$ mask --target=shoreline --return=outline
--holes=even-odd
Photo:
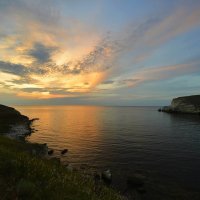
[[[3,186],[0,190],[0,194],[8,196],[11,198],[22,198],[41,199],[57,199],[56,195],[60,195],[61,199],[94,199],[96,200],[105,199],[115,200],[124,198],[111,188],[107,187],[100,183],[97,183],[91,176],[87,176],[78,171],[72,170],[61,164],[58,159],[47,157],[48,152],[48,148],[46,144],[30,143],[24,140],[26,136],[32,133],[31,125],[36,119],[31,120],[27,117],[21,114],[13,108],[0,105],[0,111],[1,119],[0,123],[5,123],[4,132],[5,134],[7,128],[8,133],[13,130],[11,126],[21,126],[28,131],[24,134],[16,135],[16,133],[2,136],[0,136],[0,171],[1,169],[0,178],[0,184]],[[40,188],[42,183],[44,187],[51,188],[44,191]],[[12,185],[12,192],[6,190]],[[10,167],[12,169],[10,173],[9,172]],[[17,132],[21,132],[19,128]],[[8,181],[10,186],[7,185]],[[70,193],[72,189],[73,193]],[[1,112],[3,108],[3,112]]]
[[[71,164],[68,165],[69,162],[64,163],[60,163],[62,156],[57,156],[55,157],[57,149],[53,149],[54,151],[52,155],[47,155],[48,149],[46,145],[42,146],[45,140],[35,140],[36,143],[38,142],[39,144],[35,144],[36,146],[29,147],[34,144],[34,140],[31,141],[25,140],[25,146],[21,139],[17,142],[13,139],[13,146],[18,146],[18,142],[20,142],[21,146],[24,146],[22,150],[17,148],[13,149],[20,154],[24,152],[29,154],[29,159],[27,159],[28,162],[34,158],[38,158],[36,162],[49,162],[48,168],[51,168],[55,166],[56,170],[60,168],[64,170],[67,175],[72,174],[75,176],[81,177],[81,182],[84,180],[92,184],[86,189],[92,191],[91,195],[102,190],[98,188],[103,188],[115,194],[121,196],[116,198],[127,200],[134,199],[138,200],[147,199],[158,199],[164,196],[168,199],[171,197],[178,199],[189,197],[195,197],[199,195],[195,190],[193,191],[187,190],[187,188],[181,187],[180,183],[177,185],[170,179],[155,178],[148,173],[148,171],[144,171],[139,168],[137,168],[129,173],[124,173],[124,177],[125,178],[121,179],[117,176],[123,176],[123,170],[124,169],[120,168],[120,174],[117,174],[115,170],[112,166],[108,166],[104,168],[98,169],[92,169],[91,171],[90,165],[81,167]],[[111,169],[112,178],[112,182],[107,188],[102,180],[102,172],[107,171],[106,173],[108,176],[110,172],[105,169]],[[143,177],[139,176],[139,180],[144,179],[144,186],[142,189],[135,186],[130,188],[127,182],[134,185],[143,184],[141,183],[135,183],[135,174],[144,175]],[[46,147],[45,153],[39,156],[37,151],[35,149],[37,145],[41,147],[42,149]],[[0,150],[2,145],[1,138],[0,136]],[[61,155],[61,151],[65,146],[59,150],[59,155]],[[67,145],[70,151],[72,151],[71,146]],[[156,170],[152,168],[148,168],[149,171]],[[42,177],[47,173],[44,170]],[[45,181],[46,186],[48,186],[49,182]],[[73,184],[74,180],[70,180],[70,183]],[[75,188],[80,192],[79,187]],[[36,117],[36,115],[28,115],[31,116]],[[33,127],[38,127],[33,124],[32,128]],[[13,148],[8,147],[10,151]],[[91,199],[90,195],[87,199]],[[27,146],[28,150],[24,147]],[[132,181],[129,177],[133,178]],[[43,119],[41,118],[41,124]],[[27,168],[24,165],[23,168]],[[42,169],[36,169],[39,171]],[[41,180],[42,183],[45,180]],[[110,196],[109,199],[113,199]],[[91,162],[87,164],[92,164]],[[55,176],[60,176],[59,174]],[[99,195],[97,195],[98,200]],[[156,112],[156,109],[153,110]],[[38,167],[36,164],[36,168]],[[86,190],[84,187],[84,191]],[[1,157],[1,151],[0,154]]]

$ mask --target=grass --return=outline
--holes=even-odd
[[[77,172],[72,172],[68,171],[65,167],[54,161],[45,159],[42,157],[38,156],[38,152],[41,152],[41,145],[35,144],[26,143],[15,140],[2,136],[0,136],[0,196],[2,200],[13,199],[27,199],[70,200],[119,200],[122,198],[115,191],[102,185],[96,184],[91,178],[87,178],[83,175]],[[33,151],[36,152],[37,155],[33,155]]]

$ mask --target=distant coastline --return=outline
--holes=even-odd
[[[177,113],[194,114],[200,114],[200,95],[193,95],[191,96],[186,96],[175,98],[172,101],[170,106],[165,106],[161,108],[158,109],[158,111],[162,112],[173,113]]]

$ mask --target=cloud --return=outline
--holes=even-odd
[[[25,53],[28,55],[34,58],[35,62],[41,64],[45,63],[50,62],[52,61],[51,56],[52,58],[52,54],[58,49],[55,47],[49,47],[44,45],[40,43],[35,43],[32,49],[29,50]]]
[[[132,75],[132,77],[123,80],[118,82],[119,85],[123,87],[125,85],[124,84],[129,86],[131,87],[138,86],[138,84],[143,84],[146,82],[152,81],[156,81],[170,79],[184,75],[192,74],[195,73],[200,72],[200,67],[199,69],[200,64],[200,60],[199,62],[194,62],[190,63],[180,64],[168,66],[153,67],[151,68],[141,70],[138,72]]]
[[[113,43],[113,41],[110,41],[109,38],[106,37],[101,40],[98,43],[92,50],[80,59],[73,62],[70,62],[61,66],[63,66],[63,72],[69,73],[73,73],[75,74],[85,72],[85,73],[94,72],[100,72],[105,71],[111,68],[112,66],[113,61],[114,57],[113,55],[115,52],[117,48],[116,44]]]
[[[104,81],[100,84],[105,84],[105,85],[109,84],[113,84],[115,82],[111,80],[106,80],[108,81]]]
[[[22,76],[27,73],[27,69],[24,65],[11,63],[9,62],[0,61],[0,71],[13,74],[15,75],[19,75]]]
[[[108,89],[122,87],[119,85],[124,85],[128,86],[133,85],[137,85],[144,82],[142,78],[122,78],[128,74],[134,74],[142,75],[142,73],[146,73],[145,70],[150,72],[149,68],[153,68],[147,64],[143,64],[144,62],[147,63],[151,58],[152,54],[158,50],[159,48],[164,46],[174,39],[189,32],[192,32],[200,26],[200,11],[199,13],[200,4],[196,1],[192,4],[182,3],[181,5],[179,4],[171,10],[165,10],[161,13],[154,13],[153,16],[147,17],[141,20],[136,23],[128,23],[124,29],[116,35],[113,36],[115,41],[117,41],[117,46],[118,50],[114,52],[114,61],[112,69],[112,73],[108,74],[107,79],[117,80],[117,83],[113,84],[113,87]],[[182,68],[177,68],[178,70],[177,72],[174,68],[174,76],[170,75],[166,77],[170,78],[175,77],[181,75]],[[186,66],[188,73],[191,73],[189,69],[191,65],[186,62]],[[165,66],[160,66],[159,68],[163,68],[163,72],[167,73]],[[179,61],[177,58],[177,62],[183,63],[183,60]],[[173,75],[173,68],[170,70]],[[144,69],[141,73],[137,71],[140,71]],[[152,78],[154,75],[152,72]],[[182,64],[179,65],[183,67]],[[198,72],[198,67],[196,69]],[[174,63],[171,64],[174,66]]]
[[[166,45],[171,41],[182,35],[186,34],[195,30],[200,26],[200,11],[199,13],[200,4],[196,1],[192,4],[178,4],[178,6],[169,11],[170,10],[164,10],[163,13],[155,13],[151,16],[146,17],[138,22],[131,22],[127,23],[123,30],[113,37],[118,43],[118,47],[120,50],[116,51],[115,56],[115,73],[120,75],[124,71],[133,69],[131,71],[137,70],[138,67],[141,67],[140,63],[147,62],[151,57],[153,53],[157,51],[160,47],[164,47]],[[127,59],[127,54],[129,56]]]
[[[177,37],[193,30],[200,25],[200,21],[199,4],[193,3],[193,7],[189,4],[184,3],[170,10],[167,9],[153,14],[153,16],[145,16],[134,23],[131,18],[123,27],[118,27],[117,31],[110,31],[104,30],[100,33],[98,28],[89,24],[85,24],[82,20],[71,17],[66,18],[60,7],[61,2],[50,0],[44,3],[40,0],[33,1],[27,0],[0,0],[0,15],[2,23],[0,29],[0,73],[3,71],[5,79],[5,74],[17,76],[17,78],[10,77],[1,87],[6,87],[6,89],[16,93],[20,96],[31,98],[60,98],[64,96],[74,95],[79,96],[98,91],[100,94],[104,89],[112,91],[113,89],[137,86],[152,81],[167,79],[195,72],[199,72],[197,65],[193,63],[185,63],[177,61],[178,64],[165,65],[157,67],[142,63],[148,63],[149,59],[155,51]]]
[[[138,78],[128,78],[130,79],[125,79],[121,81],[119,81],[119,85],[123,85],[132,86],[137,84],[141,82],[142,80]]]

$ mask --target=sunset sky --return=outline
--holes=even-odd
[[[162,105],[169,104],[171,99],[178,96],[200,94],[200,0],[194,0],[75,0],[0,0],[0,17],[1,21],[0,32],[0,104],[20,105],[37,104],[81,104],[104,105]]]

